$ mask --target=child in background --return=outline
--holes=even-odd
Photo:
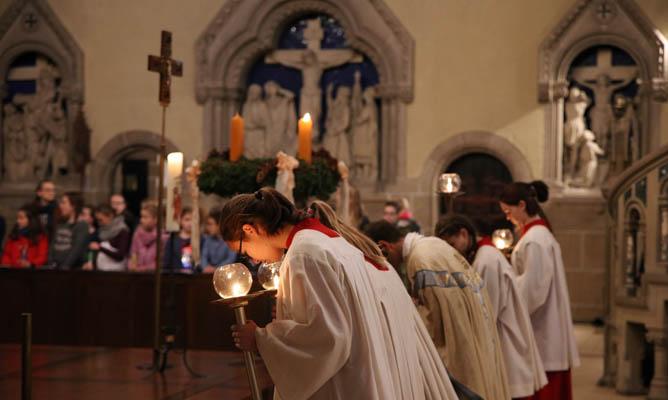
[[[129,270],[143,271],[154,270],[156,266],[157,236],[157,213],[158,215],[157,205],[153,202],[147,201],[142,204],[140,216],[140,223],[134,233],[130,250]],[[164,247],[169,235],[163,233],[161,246]]]
[[[219,223],[221,215],[220,209],[212,209],[206,219],[206,234],[204,237],[201,259],[201,264],[205,273],[213,273],[216,267],[232,263],[236,260],[237,255],[227,245],[222,239],[220,227]]]
[[[165,246],[165,252],[163,260],[163,267],[165,271],[193,270],[192,259],[191,234],[192,230],[192,208],[188,207],[184,207],[181,212],[179,219],[180,232],[171,232]]]
[[[88,240],[88,227],[87,223],[77,220],[83,207],[83,199],[80,193],[74,192],[67,192],[60,198],[56,215],[56,223],[49,250],[49,260],[48,264],[60,269],[79,269],[84,264],[87,250]]]
[[[5,266],[23,268],[43,266],[47,261],[48,253],[48,242],[38,217],[33,214],[30,207],[24,206],[19,209],[17,213],[16,224],[10,234],[4,248],[1,264]]]
[[[90,250],[97,251],[96,266],[98,270],[109,271],[122,271],[126,269],[127,256],[130,244],[130,236],[129,229],[125,223],[122,215],[116,216],[113,209],[108,205],[104,204],[95,209],[95,217],[99,227],[98,235],[100,242],[91,242],[89,246]]]

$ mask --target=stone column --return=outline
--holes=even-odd
[[[668,342],[668,336],[666,330],[662,328],[652,328],[648,330],[647,339],[654,344],[654,375],[650,385],[648,399],[653,400],[663,400],[668,399],[668,356],[667,352]]]

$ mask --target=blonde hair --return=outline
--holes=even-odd
[[[145,211],[150,214],[153,218],[157,218],[158,212],[157,202],[156,202],[152,200],[147,200],[141,203],[141,210]]]
[[[314,217],[320,221],[324,225],[340,234],[346,241],[360,250],[366,258],[380,265],[386,265],[387,261],[383,255],[381,249],[369,238],[353,227],[348,225],[339,218],[331,207],[325,202],[316,199],[310,206],[314,213]]]

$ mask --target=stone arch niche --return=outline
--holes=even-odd
[[[645,270],[645,259],[646,225],[645,212],[642,203],[634,199],[628,203],[625,214],[623,238],[622,245],[618,248],[621,252],[620,259],[623,264],[623,272],[622,283],[627,297],[636,297],[641,296],[642,280]]]
[[[657,239],[657,258],[658,264],[662,266],[666,270],[668,266],[668,165],[664,165],[659,171],[660,187],[658,207],[658,220]]]
[[[81,173],[87,160],[73,161],[72,153],[81,154],[79,146],[82,139],[87,144],[89,131],[81,132],[75,129],[75,120],[80,114],[84,94],[83,63],[83,52],[74,39],[49,6],[46,0],[15,0],[0,18],[0,98],[3,108],[0,124],[3,164],[2,181],[17,186],[34,182],[46,176],[50,176],[66,186],[76,186],[76,179],[71,182],[66,178],[73,176],[72,172]],[[25,150],[27,159],[8,158],[8,153],[16,154],[18,150]]]
[[[414,40],[382,0],[363,2],[352,0],[333,1],[325,0],[228,0],[198,39],[196,45],[196,97],[198,102],[204,105],[203,141],[205,153],[213,149],[220,149],[228,146],[228,129],[231,116],[240,109],[245,96],[251,70],[257,61],[276,48],[280,34],[286,26],[301,17],[317,14],[322,14],[333,17],[345,31],[347,47],[369,58],[377,70],[378,80],[376,95],[379,100],[379,154],[383,155],[379,162],[378,180],[382,183],[392,183],[405,176],[405,154],[403,150],[406,137],[406,105],[412,101],[414,84]]]
[[[633,0],[578,0],[544,41],[539,49],[538,100],[546,105],[546,130],[544,175],[553,185],[570,187],[576,167],[570,165],[571,154],[585,154],[579,164],[587,164],[585,158],[594,156],[588,149],[594,149],[592,142],[601,145],[605,155],[596,156],[598,172],[597,178],[586,184],[585,179],[571,186],[588,189],[599,189],[611,173],[617,173],[631,162],[616,168],[606,166],[608,155],[612,158],[616,151],[595,133],[593,141],[579,135],[586,148],[571,146],[568,139],[575,136],[570,133],[581,129],[572,116],[577,113],[578,99],[589,102],[583,103],[582,110],[586,108],[585,129],[593,130],[593,126],[607,126],[618,123],[619,128],[611,127],[610,136],[615,128],[621,133],[625,130],[620,119],[627,108],[622,108],[623,101],[619,100],[619,115],[596,119],[606,123],[592,123],[592,117],[595,107],[599,115],[618,110],[613,103],[616,94],[623,92],[623,87],[618,88],[631,73],[627,65],[621,65],[616,54],[623,53],[632,59],[635,76],[628,83],[638,85],[633,94],[635,117],[638,122],[637,133],[639,147],[634,159],[636,160],[659,144],[659,102],[668,101],[667,61],[665,54],[667,43],[665,39]],[[598,52],[593,65],[600,76],[603,67],[608,67],[605,73],[610,80],[606,86],[612,92],[605,101],[592,99],[591,91],[585,90],[589,98],[585,100],[570,90],[574,87],[584,89],[574,77],[572,67],[577,67],[578,57],[586,56],[588,51]],[[587,75],[590,86],[597,82],[593,72],[585,72],[581,67],[579,77]],[[585,166],[576,173],[584,174]]]
[[[153,161],[157,159],[160,148],[160,135],[150,131],[134,130],[120,133],[116,135],[102,146],[95,156],[88,168],[85,189],[88,196],[88,200],[97,203],[105,202],[111,194],[112,190],[118,191],[120,187],[118,182],[118,173],[123,160],[136,155],[145,158],[154,155]],[[152,177],[157,177],[157,164],[149,161],[148,180],[148,186],[154,190],[157,185],[157,179],[151,183]],[[169,139],[165,139],[166,153],[180,151]],[[149,198],[151,193],[149,190]]]
[[[440,212],[440,197],[436,191],[438,179],[441,173],[457,160],[469,154],[479,154],[488,155],[496,159],[507,167],[512,179],[520,181],[531,181],[533,176],[529,163],[519,149],[507,139],[493,133],[482,131],[469,131],[455,135],[438,145],[429,156],[425,163],[420,177],[418,191],[428,193],[430,206],[430,225],[426,228],[430,231],[438,219]]]

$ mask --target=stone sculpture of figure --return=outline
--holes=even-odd
[[[267,152],[270,157],[281,151],[291,155],[296,153],[297,136],[296,135],[296,123],[294,101],[294,95],[291,91],[281,88],[275,81],[269,81],[264,84],[265,102],[269,117],[269,122],[267,126]]]
[[[358,115],[362,112],[363,104],[362,92],[361,79],[361,73],[358,69],[353,73],[354,79],[354,83],[352,87],[351,102],[351,117],[352,121],[356,120]]]
[[[612,146],[610,158],[613,166],[614,173],[620,172],[630,165],[631,163],[639,158],[639,138],[640,134],[638,121],[635,114],[634,105],[632,100],[620,94],[614,95],[614,111],[615,119],[613,124],[612,139]]]
[[[585,92],[576,87],[572,87],[569,92],[569,96],[565,104],[565,112],[566,120],[564,126],[564,144],[566,152],[566,169],[565,174],[569,180],[573,179],[577,171],[577,163],[579,155],[579,147],[582,143],[582,138],[586,129],[585,114],[587,108],[589,104],[589,100]]]
[[[11,103],[7,103],[4,107],[3,124],[3,133],[5,140],[5,173],[8,180],[13,181],[18,181],[29,177],[31,173],[28,155],[28,148],[29,144],[25,133],[24,126],[23,117],[18,111],[15,105]]]
[[[262,98],[262,89],[260,85],[256,84],[251,84],[248,89],[247,93],[247,97],[242,109],[244,120],[244,156],[248,158],[255,158],[270,157],[268,150],[268,141],[267,134],[270,118],[268,110],[265,102]]]
[[[50,164],[53,173],[57,172],[63,175],[67,174],[68,164],[68,154],[67,125],[66,117],[60,102],[50,103],[48,107],[50,118],[43,122],[46,124],[45,131],[49,133],[46,142],[45,161],[46,165],[44,166],[43,170],[47,171]]]
[[[326,130],[323,143],[324,148],[335,158],[343,162],[347,165],[350,165],[350,145],[349,140],[350,116],[351,112],[350,107],[350,88],[342,86],[338,88],[336,98],[332,96],[333,88],[333,84],[330,84],[327,89],[327,108],[328,112],[325,126]]]
[[[372,87],[368,87],[363,91],[362,102],[362,108],[355,116],[352,129],[352,148],[354,164],[354,170],[357,177],[373,180],[377,178],[378,162],[378,123],[377,108],[375,102],[375,89]]]
[[[573,184],[575,186],[590,188],[596,183],[598,171],[598,157],[603,155],[604,153],[603,149],[595,142],[595,136],[593,132],[585,129],[582,140],[583,142],[580,146],[578,165],[579,166],[577,176]]]
[[[276,155],[277,161],[277,167],[278,171],[275,185],[275,189],[286,197],[294,204],[294,198],[293,191],[295,187],[295,180],[294,171],[299,165],[299,161],[295,158],[281,151]]]
[[[611,97],[614,91],[629,84],[635,77],[613,84],[607,74],[599,74],[594,84],[585,80],[577,82],[580,84],[589,88],[594,92],[595,98],[595,104],[589,114],[591,122],[591,129],[594,133],[601,148],[607,151],[609,146],[609,141],[613,120],[613,113],[611,105]]]
[[[68,144],[66,118],[60,99],[60,94],[56,84],[57,70],[54,66],[46,64],[40,70],[36,85],[36,91],[33,95],[17,94],[12,101],[16,104],[23,106],[25,132],[30,142],[29,151],[36,177],[44,177],[51,173],[59,172],[65,175],[68,165],[67,146]]]

